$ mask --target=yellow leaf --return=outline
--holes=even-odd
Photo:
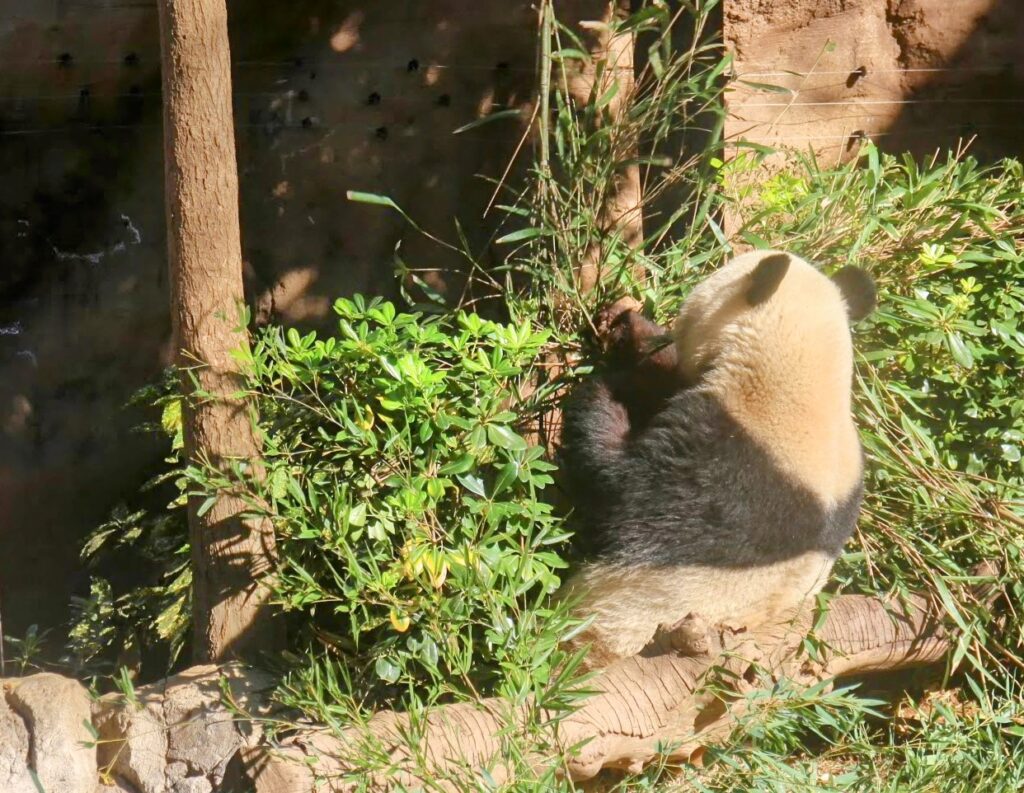
[[[389,616],[391,624],[398,633],[403,633],[407,631],[411,623],[410,618],[406,615],[400,614],[394,609],[392,609]]]
[[[448,565],[444,558],[435,552],[429,551],[423,555],[423,563],[431,583],[435,588],[440,589],[443,585],[448,573]]]
[[[168,435],[173,435],[181,429],[182,425],[182,406],[180,398],[175,400],[165,403],[161,417],[161,423],[163,428]]]
[[[453,552],[448,555],[448,566],[461,568],[466,567],[476,567],[479,557],[476,550],[470,547],[466,547]]]
[[[411,580],[424,570],[423,555],[425,550],[421,543],[414,540],[410,540],[406,542],[401,551],[402,561],[402,569],[406,577]]]

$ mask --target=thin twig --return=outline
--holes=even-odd
[[[541,46],[539,78],[540,82],[539,90],[540,110],[539,145],[540,156],[539,164],[542,175],[540,186],[542,193],[546,188],[546,180],[549,175],[550,146],[549,135],[550,111],[551,34],[552,20],[550,0],[544,0],[541,7]]]

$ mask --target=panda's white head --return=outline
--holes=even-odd
[[[875,288],[869,276],[857,268],[845,268],[831,278],[798,257],[778,251],[754,251],[735,258],[698,285],[686,300],[672,329],[683,381],[713,390],[736,420],[806,484],[828,500],[844,489],[853,475],[846,468],[853,465],[859,478],[859,448],[851,419],[850,398],[853,362],[850,323],[869,314],[875,304]],[[836,471],[835,457],[843,458],[842,470]]]
[[[748,366],[765,364],[766,356],[808,362],[818,357],[847,359],[850,350],[849,323],[868,315],[874,306],[874,287],[869,276],[858,268],[846,268],[830,279],[812,265],[790,254],[776,251],[753,251],[730,261],[697,286],[686,300],[674,324],[673,331],[682,373],[688,382],[694,382],[713,368],[733,362]]]

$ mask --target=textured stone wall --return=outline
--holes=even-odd
[[[735,56],[736,81],[732,86],[727,132],[731,137],[814,149],[827,163],[853,156],[864,136],[870,136],[885,149],[927,155],[940,147],[955,147],[959,139],[978,136],[973,151],[983,158],[1022,154],[1020,117],[1024,84],[1024,16],[1013,0],[732,0],[725,3],[724,35]]]
[[[240,749],[255,747],[262,735],[260,718],[270,714],[265,700],[273,680],[258,671],[231,667],[200,666],[135,690],[130,701],[117,693],[94,699],[78,681],[48,673],[0,681],[0,790],[4,793],[188,793],[235,793],[252,788],[242,780],[241,762],[235,758]],[[230,692],[231,711],[225,703],[224,692]]]

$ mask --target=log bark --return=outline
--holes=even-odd
[[[810,614],[797,615],[785,623],[755,634],[730,626],[707,627],[695,614],[657,637],[647,652],[612,665],[586,687],[596,691],[579,709],[559,721],[552,716],[548,735],[541,736],[531,762],[537,765],[560,761],[572,778],[585,781],[606,767],[638,771],[668,747],[669,761],[697,761],[705,746],[725,739],[747,706],[742,694],[766,679],[788,678],[804,686],[841,676],[929,664],[941,660],[951,648],[951,640],[938,613],[923,596],[902,605],[864,596],[843,596],[832,600],[826,621],[816,635],[821,650],[814,659],[801,652],[811,621]],[[357,789],[356,778],[367,781],[357,759],[368,734],[390,760],[390,769],[372,778],[370,790],[389,790],[400,784],[413,786],[427,778],[456,790],[483,766],[500,785],[513,771],[502,763],[503,734],[527,723],[530,703],[515,705],[494,699],[476,703],[456,704],[437,709],[414,731],[420,757],[410,757],[408,736],[413,726],[404,714],[385,712],[370,719],[367,732],[353,730],[338,737],[324,730],[307,730],[290,738],[273,753],[253,752],[245,758],[258,793],[308,793],[313,790],[347,791]]]
[[[230,61],[225,0],[159,0],[161,42],[165,157],[165,185],[173,336],[179,365],[185,370],[183,417],[185,450],[188,461],[227,470],[234,460],[258,467],[260,449],[245,402],[234,397],[242,385],[232,351],[247,342],[244,331],[237,332],[243,296],[237,169],[233,126]],[[218,661],[276,646],[278,629],[267,606],[268,592],[260,580],[274,562],[274,540],[270,521],[244,518],[245,504],[237,494],[225,491],[202,516],[198,498],[189,502],[189,519],[193,569],[194,653],[196,662]],[[193,376],[203,397],[196,399]]]

